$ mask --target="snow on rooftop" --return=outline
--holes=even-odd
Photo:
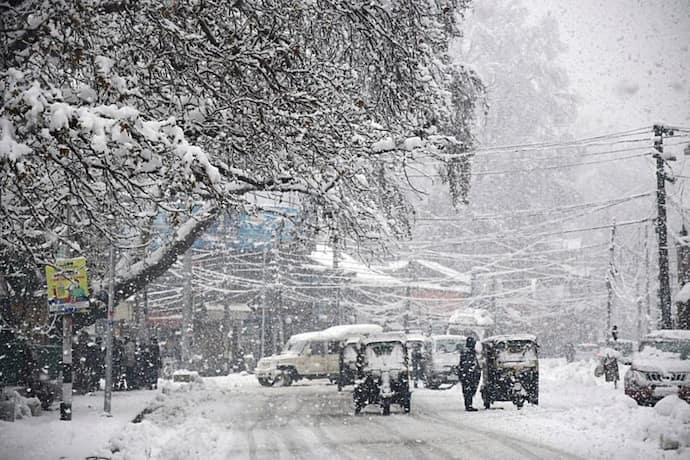
[[[666,339],[679,340],[690,341],[690,330],[669,329],[667,330],[658,330],[650,332],[649,334],[644,337],[647,339]]]
[[[469,285],[471,281],[471,277],[469,275],[462,273],[450,268],[436,262],[420,259],[415,259],[415,261],[421,265],[438,272],[449,278],[447,280],[459,281],[465,283]]]
[[[344,271],[354,273],[357,280],[370,284],[399,287],[405,285],[402,281],[375,270],[356,260],[347,254],[341,252],[339,256],[338,267]],[[333,268],[333,250],[330,246],[319,244],[316,248],[308,257],[322,266],[329,268]]]

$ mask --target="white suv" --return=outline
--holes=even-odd
[[[633,398],[639,405],[654,405],[657,401],[670,394],[675,394],[690,403],[690,330],[660,330],[650,333],[641,340],[639,352],[633,354],[631,366],[624,376],[625,394]]]
[[[297,380],[304,378],[309,379],[328,378],[332,383],[338,380],[339,372],[341,344],[350,337],[358,335],[365,335],[382,332],[381,326],[368,324],[337,326],[321,331],[303,333],[294,335],[289,339],[284,349],[280,354],[260,359],[255,369],[255,374],[260,384],[264,386],[286,386]]]

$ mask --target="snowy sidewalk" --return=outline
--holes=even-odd
[[[105,448],[109,440],[120,431],[159,394],[159,391],[138,390],[129,392],[113,392],[112,405],[112,417],[103,416],[104,395],[102,391],[89,395],[75,395],[73,399],[73,417],[71,421],[59,421],[59,411],[44,411],[43,415],[10,422],[0,421],[0,459],[5,460],[83,460],[88,456],[100,454],[109,457],[113,454]]]

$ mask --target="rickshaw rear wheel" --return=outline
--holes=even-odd
[[[483,403],[485,409],[490,409],[491,401],[485,388],[484,387],[481,391],[481,395]]]
[[[360,414],[361,411],[363,407],[362,403],[361,405],[357,400],[355,400],[354,405],[354,414],[356,415]]]
[[[390,415],[390,399],[387,398],[382,401],[382,415],[386,416]]]
[[[405,397],[402,404],[404,412],[407,413],[409,413],[411,409],[411,395],[408,393]]]

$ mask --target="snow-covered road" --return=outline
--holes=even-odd
[[[261,388],[252,376],[235,376],[207,379],[201,384],[167,389],[141,423],[128,425],[111,443],[114,459],[272,459],[276,458],[335,459],[417,459],[456,458],[460,459],[569,458],[678,458],[687,453],[687,448],[676,451],[663,451],[658,446],[661,433],[688,433],[690,406],[677,399],[677,416],[664,415],[654,408],[640,408],[618,390],[591,376],[591,363],[568,363],[544,361],[541,382],[541,406],[518,410],[509,403],[500,404],[494,409],[470,413],[464,411],[459,387],[444,391],[421,389],[414,391],[411,415],[403,414],[396,405],[391,416],[383,417],[373,405],[358,416],[353,415],[350,391],[337,392],[335,386],[319,382],[298,383],[288,388]],[[478,396],[474,406],[481,405]]]
[[[686,459],[690,450],[690,405],[676,398],[668,397],[654,407],[639,407],[618,388],[593,377],[594,362],[566,363],[562,360],[543,359],[541,363],[540,405],[526,407],[519,411],[509,403],[497,404],[496,408],[470,413],[464,412],[460,388],[445,391],[418,389],[413,393],[411,414],[403,414],[396,405],[391,416],[383,417],[376,407],[371,406],[358,416],[353,415],[350,387],[342,392],[324,382],[300,382],[288,388],[263,388],[252,375],[233,375],[208,379],[190,384],[164,383],[159,391],[116,394],[115,419],[103,419],[88,402],[103,403],[99,397],[77,397],[74,422],[60,422],[54,413],[10,423],[0,421],[0,459],[60,459],[78,460],[95,454],[114,460],[334,459],[515,459],[519,458],[654,459]],[[661,435],[678,443],[681,449],[663,451],[660,446]],[[144,408],[143,422],[128,424]],[[482,407],[477,396],[474,407]]]
[[[230,392],[222,383],[206,383],[205,389],[194,396],[186,394],[184,398],[173,398],[145,418],[146,422],[129,428],[142,434],[150,430],[144,444],[124,442],[124,458],[136,458],[133,451],[150,452],[155,459],[193,458],[216,459],[240,458],[259,459],[289,458],[396,459],[455,458],[464,459],[549,458],[577,458],[557,448],[515,436],[474,426],[474,420],[487,414],[469,414],[461,411],[462,403],[456,392],[445,392],[422,390],[416,392],[412,415],[395,412],[386,418],[373,406],[359,416],[353,416],[350,391],[338,393],[334,386],[322,384],[297,385],[289,388],[263,388],[256,386],[245,386]]]

